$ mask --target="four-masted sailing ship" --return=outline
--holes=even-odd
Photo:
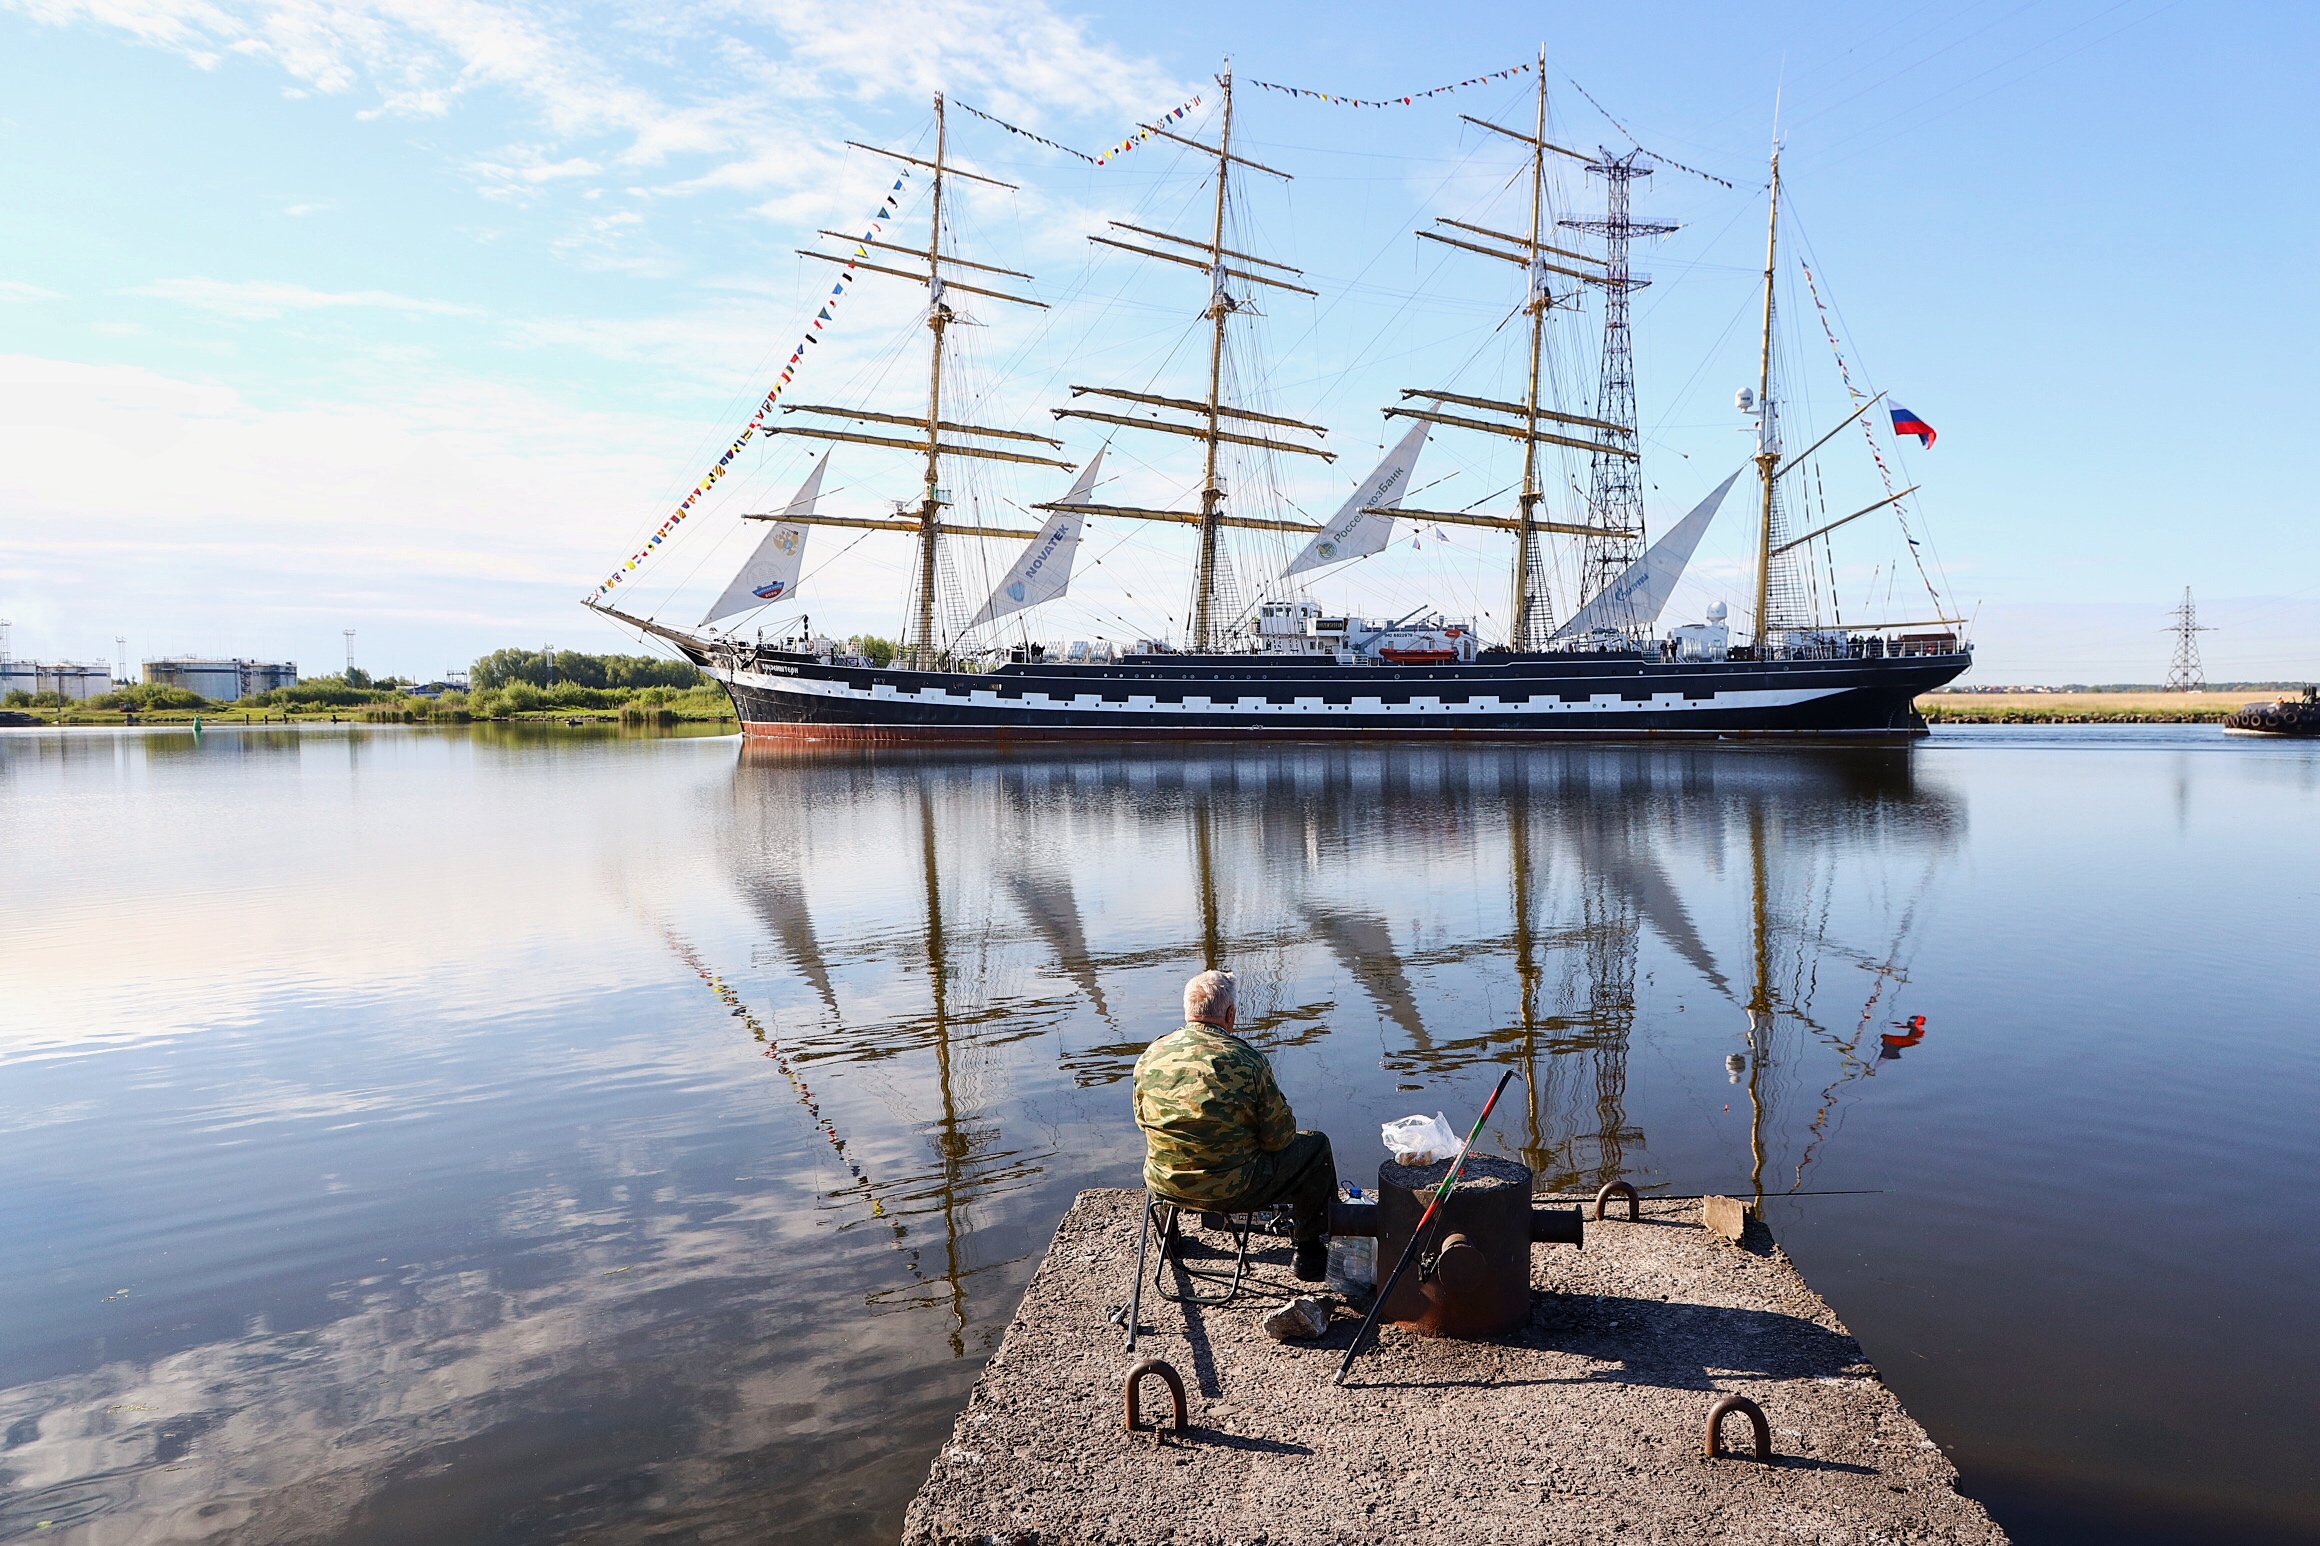
[[[1466,122],[1526,147],[1529,219],[1518,232],[1444,217],[1420,237],[1522,270],[1528,365],[1517,396],[1410,387],[1384,413],[1411,426],[1331,518],[1316,524],[1244,507],[1224,472],[1227,455],[1333,459],[1325,427],[1234,400],[1228,366],[1235,327],[1269,289],[1314,295],[1292,266],[1226,244],[1235,185],[1247,176],[1288,177],[1235,150],[1232,75],[1223,73],[1215,142],[1155,122],[1142,128],[1213,162],[1213,214],[1205,237],[1114,221],[1090,242],[1207,277],[1205,390],[1185,395],[1075,383],[1056,420],[1194,441],[1200,449],[1197,509],[1098,503],[1099,450],[1076,466],[1058,436],[967,422],[946,392],[954,296],[1042,308],[1014,290],[1032,276],[963,257],[948,238],[943,206],[953,180],[1012,187],[951,163],[943,97],[934,98],[933,159],[877,151],[929,177],[931,216],[923,248],[861,238],[852,258],[804,254],[924,286],[928,365],[924,413],[791,403],[762,431],[907,454],[920,469],[920,494],[887,516],[829,515],[818,509],[827,452],[784,510],[746,517],[772,526],[700,626],[677,628],[591,599],[593,609],[667,641],[726,688],[750,736],[817,741],[999,741],[1028,738],[1566,737],[1800,734],[1890,736],[1924,732],[1913,699],[1956,678],[1971,662],[1957,619],[1824,627],[1802,558],[1834,529],[1905,498],[1912,488],[1793,536],[1786,488],[1798,468],[1877,403],[1870,398],[1799,455],[1785,453],[1774,358],[1781,166],[1772,156],[1758,384],[1738,397],[1753,420],[1756,522],[1754,593],[1745,641],[1735,639],[1721,602],[1699,623],[1660,630],[1659,619],[1700,540],[1744,470],[1737,470],[1647,546],[1628,314],[1630,239],[1675,229],[1632,219],[1628,194],[1649,153],[1590,155],[1550,142],[1543,53],[1533,123]],[[1088,518],[1178,524],[1196,531],[1185,637],[1061,652],[1032,643],[967,647],[977,629],[1064,595]],[[1512,536],[1511,593],[1503,639],[1423,607],[1395,620],[1370,620],[1314,602],[1305,575],[1384,551],[1399,521],[1482,528]],[[905,534],[915,542],[903,639],[883,662],[806,631],[772,643],[711,624],[795,596],[807,536],[817,525]],[[1437,429],[1513,442],[1522,466],[1511,512],[1404,508],[1427,435]],[[1077,474],[1036,531],[955,518],[951,480],[989,461]],[[1603,367],[1589,414],[1555,403],[1542,371],[1551,314],[1593,293],[1604,301]],[[993,539],[1023,544],[980,611],[944,607],[952,541]],[[1278,578],[1243,601],[1224,538],[1239,529],[1306,539]],[[1610,190],[1604,220],[1557,218],[1550,208],[1550,157],[1579,161]],[[1550,520],[1542,458],[1548,448],[1585,453],[1592,478],[1578,519]],[[1555,623],[1546,541],[1579,543],[1577,606]]]

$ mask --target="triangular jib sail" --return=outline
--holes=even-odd
[[[984,606],[970,621],[969,626],[976,626],[1062,596],[1067,590],[1083,524],[1083,514],[1074,508],[1054,512],[1001,580]],[[1079,474],[1061,505],[1082,507],[1089,502],[1104,452],[1100,448]]]
[[[808,525],[795,523],[812,518],[829,457],[825,452],[783,513],[783,519],[773,526],[701,621],[703,626],[727,616],[791,598],[798,588]]]
[[[1551,636],[1556,639],[1581,636],[1603,628],[1627,633],[1653,627],[1722,501],[1740,474],[1736,470],[1639,558],[1622,571]]]
[[[1283,575],[1295,574],[1383,551],[1391,539],[1394,516],[1371,512],[1395,506],[1408,490],[1416,460],[1431,425],[1419,423],[1396,445],[1288,566]]]

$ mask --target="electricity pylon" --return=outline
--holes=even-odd
[[[2214,629],[2198,623],[2191,589],[2187,586],[2181,603],[2173,612],[2175,620],[2172,629],[2176,636],[2176,644],[2165,684],[2166,691],[2204,691],[2204,676],[2196,634]]]

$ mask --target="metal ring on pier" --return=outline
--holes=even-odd
[[[1726,1415],[1737,1411],[1745,1414],[1749,1419],[1756,1448],[1756,1459],[1761,1462],[1773,1459],[1769,1425],[1761,1408],[1754,1400],[1742,1395],[1730,1394],[1721,1398],[1711,1409],[1707,1422],[1704,1453],[1710,1458],[1723,1458],[1725,1454],[1721,1444],[1720,1431],[1721,1422]]]
[[[1640,1202],[1638,1192],[1632,1184],[1623,1180],[1615,1180],[1604,1185],[1596,1195],[1594,1207],[1594,1218],[1599,1221],[1604,1220],[1607,1201],[1615,1195],[1623,1196],[1627,1203],[1629,1221],[1640,1220]]]
[[[1156,1375],[1163,1380],[1172,1398],[1176,1430],[1180,1438],[1190,1426],[1186,1390],[1180,1374],[1165,1360],[1149,1357],[1132,1367],[1127,1376],[1125,1391],[1125,1413],[1127,1430],[1134,1431],[1140,1427],[1139,1388],[1141,1380],[1148,1375]],[[1164,1442],[1165,1422],[1154,1422],[1154,1438],[1156,1446]]]

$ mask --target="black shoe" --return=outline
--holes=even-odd
[[[1232,1227],[1230,1217],[1223,1212],[1204,1211],[1199,1214],[1199,1222],[1202,1228],[1213,1232],[1222,1233],[1230,1232]]]
[[[1293,1275],[1301,1282],[1318,1282],[1326,1278],[1327,1242],[1318,1240],[1297,1243],[1293,1258]]]

